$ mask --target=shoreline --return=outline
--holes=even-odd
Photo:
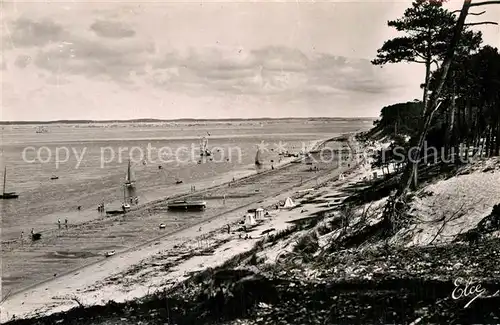
[[[55,278],[50,278],[18,290],[10,295],[4,303],[8,305],[13,304],[14,301],[19,299],[24,301],[22,295],[26,296],[26,291],[32,291],[36,295],[36,289],[52,282],[58,283],[65,277],[71,278],[71,274],[77,272],[76,275],[78,275],[80,270],[94,267],[98,269],[111,261],[123,258],[126,255],[132,255],[139,252],[150,249],[154,249],[157,244],[161,247],[162,242],[153,244],[162,239],[169,237],[172,239],[179,236],[183,233],[188,233],[188,237],[192,239],[201,234],[192,234],[194,228],[204,224],[210,224],[212,221],[217,220],[226,222],[229,216],[240,210],[244,210],[253,205],[266,201],[273,200],[275,201],[275,197],[282,195],[291,191],[299,185],[293,184],[284,189],[281,189],[272,195],[267,195],[264,199],[260,198],[256,198],[245,204],[208,218],[199,221],[193,224],[188,224],[183,227],[153,238],[145,242],[120,252],[109,259],[101,259],[60,274]],[[318,179],[325,177],[326,179],[322,183],[327,182],[332,180],[333,176],[328,173],[322,174],[308,179],[303,186],[308,186],[315,181],[318,187]],[[329,139],[316,141],[315,145],[308,151],[312,151],[330,141],[346,140],[346,134]],[[240,182],[264,175],[272,170],[256,173],[242,178],[234,183]],[[127,259],[126,268],[135,265],[143,260],[149,258],[141,255],[139,259],[135,261]],[[109,275],[115,271],[105,268],[99,274]],[[215,186],[209,189],[201,190],[205,192],[213,191],[218,188],[223,187],[224,184]],[[164,203],[165,199],[146,203],[151,206],[158,204]],[[285,163],[275,170],[283,169],[287,166],[294,165],[291,161]],[[180,196],[186,196],[193,195],[193,193],[180,194]],[[343,166],[336,166],[334,170],[340,170]],[[354,165],[349,169],[354,169],[358,167]],[[302,158],[295,158],[291,160],[299,160]],[[88,285],[88,278],[84,281]],[[2,309],[10,309],[2,307]],[[45,286],[48,288],[51,286]]]
[[[191,196],[200,196],[209,191],[226,186],[230,183],[237,184],[241,181],[249,180],[255,177],[261,177],[272,171],[269,164],[266,164],[262,171],[248,170],[238,170],[220,175],[198,180],[191,183],[182,184],[178,189],[170,189],[174,194],[168,193],[169,195],[160,194],[166,190],[163,188],[154,189],[153,187],[139,195],[141,202],[139,205],[133,205],[128,213],[159,204],[167,200],[171,200],[182,199]],[[94,206],[80,211],[66,210],[52,212],[42,216],[43,220],[52,219],[55,221],[63,215],[70,220],[80,218],[81,222],[72,223],[71,226],[78,226],[93,222],[97,220],[111,217],[104,214],[97,214]],[[3,230],[3,234],[1,243],[5,247],[19,244],[20,240],[18,235],[12,236],[12,234],[17,234],[24,230],[27,235],[27,229],[16,229],[18,227],[13,227],[13,229]],[[315,147],[323,143],[342,137],[342,135],[337,135],[332,137],[309,141],[307,144],[306,153],[315,150]],[[57,232],[51,225],[50,229],[45,221],[40,228],[35,223],[35,229],[43,228],[37,232],[42,234],[42,238],[48,235],[53,235]],[[274,164],[275,169],[285,168],[293,162],[302,158],[290,157],[283,159],[281,163]],[[106,203],[108,207],[119,207],[122,201],[118,200],[114,200]],[[189,191],[188,185],[195,186],[200,189],[194,192]],[[11,234],[7,239],[5,234]],[[147,199],[148,196],[153,199]]]

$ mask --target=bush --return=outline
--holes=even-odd
[[[317,234],[313,232],[304,236],[299,239],[295,247],[294,248],[294,252],[302,253],[307,254],[314,254],[319,248],[318,239]]]

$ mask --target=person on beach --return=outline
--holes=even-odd
[[[62,220],[58,219],[58,227],[60,230],[61,226],[61,221]]]
[[[139,203],[139,198],[137,197],[135,197],[135,204],[138,205]]]
[[[81,206],[78,206],[77,209],[79,212],[81,210]]]
[[[228,224],[227,226],[228,234],[230,234],[230,225]]]
[[[65,218],[65,227],[68,228],[68,220],[69,219]]]

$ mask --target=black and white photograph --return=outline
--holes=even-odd
[[[201,325],[500,324],[500,0],[239,0],[147,0],[1,0],[0,5],[1,34],[0,87],[0,223],[1,254],[0,323],[8,325]]]

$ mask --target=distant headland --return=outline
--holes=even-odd
[[[241,121],[319,121],[323,120],[334,121],[372,121],[377,118],[362,117],[358,118],[336,117],[305,117],[271,118],[265,117],[263,118],[235,118],[213,119],[196,119],[192,118],[174,119],[150,119],[146,118],[140,119],[116,120],[63,120],[41,121],[0,121],[0,125],[35,125],[58,124],[89,124],[122,123],[181,123],[204,122],[218,122]]]

